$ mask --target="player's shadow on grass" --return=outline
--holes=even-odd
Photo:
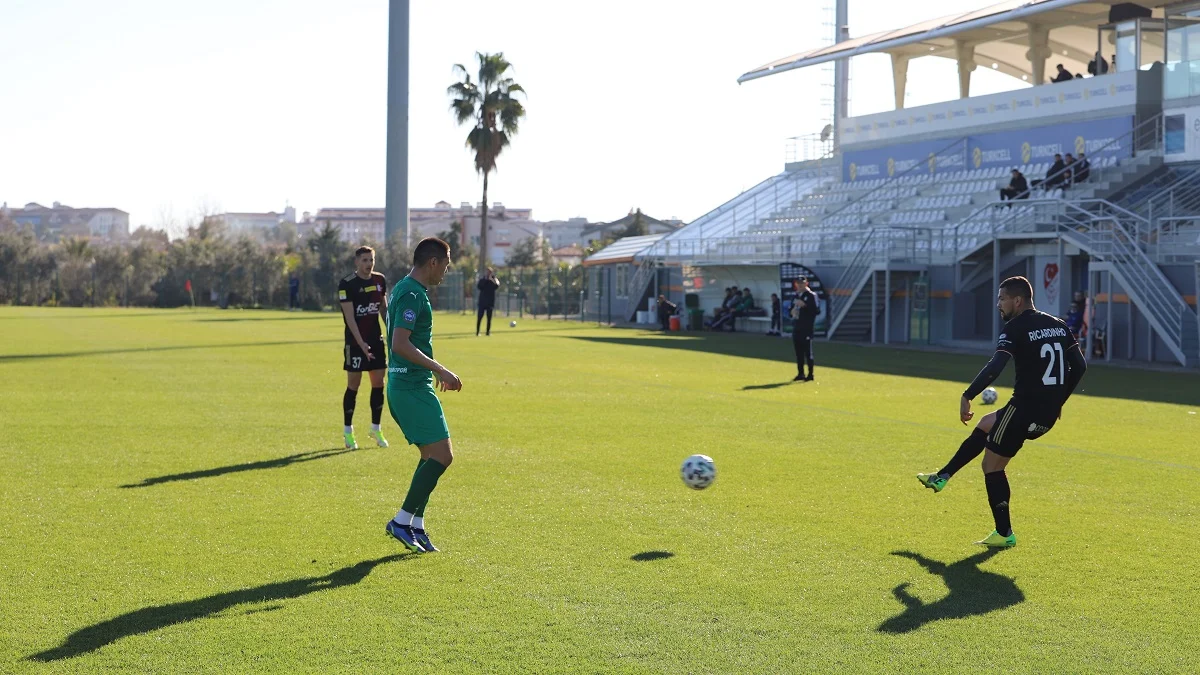
[[[340,337],[330,339],[281,341],[195,345],[176,345],[136,348],[108,349],[73,352],[43,353],[15,354],[0,355],[0,363],[8,361],[44,360],[48,359],[126,354],[134,354],[169,351],[258,347],[268,347],[341,342]]]
[[[894,588],[892,593],[905,608],[903,612],[886,620],[877,628],[878,632],[900,634],[917,630],[931,622],[947,619],[957,619],[986,614],[1019,604],[1026,598],[1012,578],[979,569],[978,565],[995,555],[1002,549],[990,549],[949,565],[909,551],[896,551],[891,554],[913,560],[932,574],[942,577],[949,591],[945,597],[930,603],[926,603],[908,593],[908,581]]]
[[[985,354],[965,354],[883,348],[833,342],[819,342],[817,349],[817,367],[965,383],[969,383],[989,356]],[[784,370],[794,372],[795,354],[790,340],[764,340],[745,335],[696,332],[670,335],[623,332],[616,335],[562,335],[561,338],[609,345],[649,347],[707,353],[780,362]],[[1088,396],[1189,405],[1200,403],[1200,379],[1195,373],[1177,372],[1141,371],[1134,369],[1089,369],[1077,393]],[[996,386],[1012,387],[1014,369],[1010,365],[997,381]],[[1068,403],[1067,414],[1072,414]]]
[[[789,380],[784,382],[756,385],[747,385],[742,387],[742,391],[767,390],[775,389],[785,387],[796,383],[799,381]]]
[[[67,637],[61,645],[29,656],[27,660],[48,662],[71,658],[96,651],[123,638],[147,633],[171,626],[209,617],[239,605],[272,602],[297,598],[314,593],[356,584],[361,581],[378,565],[407,558],[410,554],[405,553],[364,561],[318,577],[308,577],[287,581],[272,583],[246,589],[221,593],[193,600],[149,607],[133,611],[78,630]]]
[[[657,551],[645,551],[631,556],[630,560],[640,562],[653,561],[667,559],[674,556],[673,552],[655,550]]]
[[[120,485],[121,488],[136,488],[145,487],[172,482],[187,481],[242,472],[286,467],[294,464],[312,461],[336,456],[355,451],[351,449],[339,448],[294,454],[269,460],[263,460],[176,474],[172,474],[144,479],[141,483]]]

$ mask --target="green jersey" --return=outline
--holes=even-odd
[[[412,345],[429,358],[433,359],[432,338],[432,309],[425,286],[409,276],[407,276],[393,287],[388,301],[387,316],[388,389],[409,389],[433,385],[433,375],[430,370],[412,363],[392,350],[393,332],[398,327],[411,331],[409,338]]]

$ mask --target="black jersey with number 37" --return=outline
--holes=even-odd
[[[1063,321],[1046,313],[1031,309],[1008,321],[998,339],[997,350],[1009,353],[1015,362],[1016,376],[1013,397],[1060,409],[1067,395],[1067,350],[1079,348],[1077,341]]]

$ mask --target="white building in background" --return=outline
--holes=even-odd
[[[229,212],[215,216],[221,219],[231,233],[238,234],[244,233],[257,234],[267,232],[285,222],[296,223],[296,212],[294,207],[286,206],[282,213],[272,212],[259,213],[245,212]]]
[[[445,201],[439,201],[432,207],[410,208],[409,219],[412,246],[423,236],[436,236],[450,232],[454,222],[461,223],[461,244],[465,243],[478,250],[483,209],[481,204],[462,202],[456,207]],[[298,234],[302,237],[310,236],[327,225],[340,228],[342,240],[353,243],[373,242],[382,243],[385,237],[385,210],[381,208],[322,208],[315,214],[304,213],[298,225]],[[544,243],[543,224],[532,219],[532,208],[507,208],[501,202],[494,202],[488,210],[489,244],[488,261],[495,265],[503,265],[508,253],[517,242],[533,237],[539,249]]]
[[[543,224],[545,237],[553,250],[583,244],[582,233],[590,224],[586,218],[576,217],[565,220],[550,221]]]
[[[6,203],[0,207],[16,224],[30,227],[39,239],[46,241],[56,241],[70,237],[88,238],[99,241],[123,241],[129,238],[129,214],[117,208],[75,208],[54,202],[50,208],[37,203],[29,203],[20,208],[9,208]]]
[[[349,243],[358,244],[368,243],[381,244],[385,241],[385,208],[322,208],[314,215],[305,214],[298,226],[298,234],[303,238],[318,232],[328,225],[339,229],[341,240]]]

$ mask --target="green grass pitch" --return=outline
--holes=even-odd
[[[993,529],[978,463],[962,471],[940,495],[921,488],[913,475],[942,466],[967,432],[957,420],[958,395],[987,358],[817,343],[818,381],[793,384],[790,341],[750,335],[673,335],[524,319],[514,329],[500,316],[492,338],[474,338],[473,317],[439,314],[435,320],[435,355],[463,378],[465,390],[441,395],[458,457],[430,501],[426,524],[443,553],[410,557],[383,530],[405,494],[417,458],[392,421],[384,421],[393,448],[341,450],[341,318],[307,312],[0,309],[0,672],[628,672],[997,672],[1197,672],[1200,655],[1200,376],[1093,366],[1053,432],[1025,447],[1009,467],[1017,548],[990,556],[971,545]],[[682,459],[698,451],[716,459],[718,480],[705,492],[687,490],[677,474]],[[366,391],[358,399],[359,440],[369,442]],[[1011,366],[1000,382],[1002,403],[1013,375]]]

